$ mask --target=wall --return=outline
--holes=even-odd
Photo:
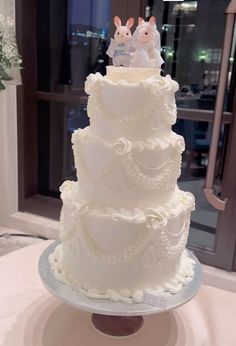
[[[58,222],[53,220],[28,213],[23,213],[18,211],[18,173],[17,150],[17,120],[16,97],[16,85],[8,85],[6,91],[0,93],[0,226],[4,226],[8,228],[15,229],[24,232],[45,236],[49,238],[57,238],[58,234]]]
[[[8,216],[17,211],[17,201],[18,197],[17,190],[17,143],[16,98],[16,86],[12,85],[8,85],[7,90],[0,93],[0,225],[4,225],[8,223]],[[7,1],[0,0],[0,14],[7,15],[5,16],[11,15],[12,7],[11,1],[5,2]]]
[[[16,85],[12,84],[8,84],[6,90],[0,93],[0,226],[4,226],[10,228],[33,234],[37,234],[56,239],[58,236],[58,222],[53,220],[28,213],[22,213],[18,211],[18,172],[17,149],[17,128]],[[14,0],[0,0],[0,13],[6,16],[10,16],[14,18],[15,8],[15,4]]]
[[[4,226],[32,234],[37,234],[56,239],[58,235],[58,222],[53,220],[28,213],[23,213],[18,211],[18,180],[17,143],[17,120],[16,97],[16,85],[8,85],[6,91],[0,93],[0,226]]]
[[[16,100],[16,87],[12,85],[7,87],[7,91],[0,93],[0,164],[0,197],[1,195],[0,204],[0,224],[7,224],[7,216],[17,211],[17,201],[18,197],[17,190],[17,143]]]

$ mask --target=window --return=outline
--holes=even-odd
[[[84,82],[88,74],[98,72],[105,74],[109,58],[106,54],[111,14],[111,0],[91,1],[80,1],[68,0],[53,1],[37,0],[37,28],[38,44],[37,48],[38,70],[38,90],[39,94],[38,107],[38,188],[40,194],[55,197],[59,197],[59,187],[65,179],[76,180],[76,175],[71,145],[71,136],[74,130],[88,126],[89,122],[86,111],[87,98],[84,92]]]

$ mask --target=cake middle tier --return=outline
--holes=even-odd
[[[145,142],[141,141],[132,142],[126,138],[122,137],[115,140],[110,143],[94,135],[90,127],[84,129],[75,131],[72,138],[75,161],[79,183],[79,198],[114,207],[122,206],[131,208],[148,206],[168,201],[173,195],[176,189],[176,183],[181,171],[181,154],[184,149],[184,141],[182,137],[172,132],[164,138],[160,139],[156,138]]]

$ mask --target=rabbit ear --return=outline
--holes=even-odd
[[[138,17],[138,24],[140,25],[145,23],[144,19],[142,17]]]
[[[126,23],[126,27],[131,28],[134,24],[134,18],[132,17],[128,19]]]
[[[117,16],[115,16],[114,19],[114,23],[117,29],[118,28],[121,26],[121,19]]]
[[[150,24],[155,25],[156,24],[156,20],[155,16],[151,16],[149,20],[149,22]]]

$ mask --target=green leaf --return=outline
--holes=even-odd
[[[0,80],[0,92],[6,89],[5,85],[2,83],[1,78]]]
[[[0,78],[3,80],[7,81],[12,80],[12,77],[10,76],[0,67]]]

